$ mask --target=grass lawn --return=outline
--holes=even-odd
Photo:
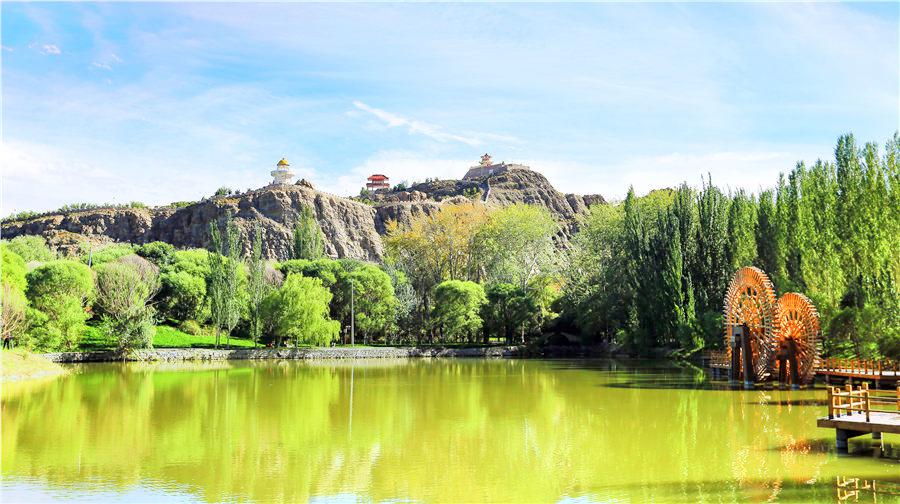
[[[214,348],[215,340],[215,335],[190,335],[170,326],[163,325],[158,327],[152,343],[155,348]],[[88,326],[83,335],[78,349],[85,351],[107,350],[115,348],[115,342],[105,334],[98,327]],[[230,348],[240,348],[253,347],[253,342],[249,340],[231,337],[230,342]],[[225,337],[220,338],[220,348],[225,348]]]
[[[65,369],[59,365],[48,360],[40,356],[34,355],[29,352],[19,349],[12,350],[3,350],[0,354],[0,381],[15,380],[21,380],[66,373]]]

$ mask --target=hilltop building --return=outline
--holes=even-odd
[[[290,184],[295,174],[290,170],[290,166],[288,162],[284,157],[276,164],[276,169],[270,172],[273,178],[271,185],[277,185]]]
[[[494,163],[489,154],[486,153],[482,156],[479,164],[470,168],[464,176],[462,180],[473,180],[485,178],[513,170],[530,170],[529,166],[518,164],[509,164],[504,162]]]
[[[372,190],[382,189],[386,189],[390,188],[389,179],[386,175],[380,174],[373,174],[367,178],[366,188]]]

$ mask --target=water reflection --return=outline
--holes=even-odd
[[[634,364],[599,361],[446,360],[430,361],[376,361],[368,362],[223,363],[208,365],[91,365],[70,376],[29,388],[3,388],[2,472],[5,486],[27,483],[70,492],[103,492],[103,500],[125,500],[129,492],[169,492],[204,501],[243,500],[275,502],[321,499],[447,501],[556,501],[566,499],[645,501],[833,500],[833,478],[851,468],[872,478],[895,475],[900,464],[871,458],[837,459],[829,431],[815,429],[815,415],[820,414],[815,391],[727,391],[710,389],[697,371],[652,363]],[[698,386],[665,387],[671,382]]]
[[[894,481],[882,480],[882,481],[863,479],[855,477],[843,477],[839,476],[835,478],[836,502],[889,502],[900,501],[900,479]]]

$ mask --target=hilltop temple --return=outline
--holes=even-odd
[[[270,172],[273,179],[270,185],[278,185],[291,184],[295,174],[290,170],[290,166],[288,162],[284,157],[276,164],[276,169]]]
[[[470,168],[464,176],[462,180],[473,180],[480,179],[514,170],[530,170],[529,166],[518,164],[508,164],[504,162],[494,163],[489,154],[486,153],[482,156],[479,164]]]

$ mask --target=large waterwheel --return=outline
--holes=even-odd
[[[776,346],[775,369],[778,373],[779,381],[796,385],[812,383],[819,357],[820,350],[821,332],[818,312],[810,300],[803,294],[791,292],[783,295],[778,299]]]
[[[778,328],[777,304],[773,284],[765,272],[755,267],[744,267],[735,272],[725,296],[724,309],[725,339],[728,361],[731,366],[731,377],[749,382],[768,379],[772,374],[774,366],[775,339]]]

